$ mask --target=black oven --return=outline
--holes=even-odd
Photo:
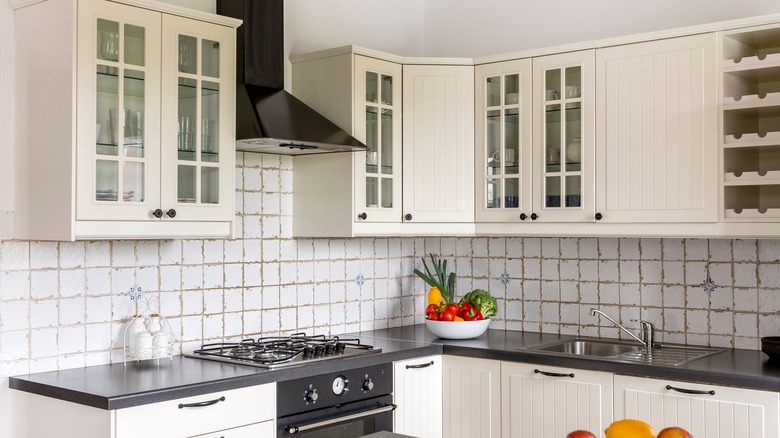
[[[277,437],[337,438],[355,438],[380,431],[392,431],[394,406],[392,392],[392,363],[326,374],[318,375],[277,383]]]

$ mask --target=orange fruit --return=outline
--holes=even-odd
[[[660,431],[656,438],[693,438],[693,436],[686,430],[679,427],[669,427]]]
[[[628,419],[624,419],[612,423],[605,431],[606,438],[656,438],[655,432],[650,425],[640,420]]]

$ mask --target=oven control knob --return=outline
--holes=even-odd
[[[373,389],[374,385],[373,381],[369,378],[367,378],[363,383],[362,387],[364,391],[370,391]]]
[[[304,397],[305,401],[308,403],[314,403],[318,400],[318,396],[316,388],[315,389],[311,389],[306,391]]]

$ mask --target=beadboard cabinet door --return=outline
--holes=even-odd
[[[507,362],[501,362],[502,398],[502,437],[507,438],[560,438],[575,430],[587,430],[601,437],[604,429],[612,422],[612,373]]]
[[[495,438],[501,436],[501,362],[493,360],[452,356],[444,356],[443,383],[443,436],[450,438]]]
[[[474,66],[421,65],[403,65],[403,218],[405,222],[425,222],[448,223],[457,222],[474,223]]]
[[[395,362],[393,374],[395,403],[397,407],[394,412],[394,432],[421,438],[442,438],[442,356],[428,356],[403,361]]]
[[[665,427],[678,426],[684,428],[697,438],[774,438],[780,436],[779,416],[779,402],[780,394],[776,392],[762,391],[633,377],[615,375],[614,379],[615,419],[633,418],[648,422],[657,432]],[[680,389],[690,391],[698,391],[702,394],[679,393]]]
[[[716,34],[705,34],[605,48],[596,50],[597,128],[596,162],[597,170],[597,212],[602,214],[601,222],[715,222],[718,217],[718,128]]]

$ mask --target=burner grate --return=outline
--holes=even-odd
[[[307,361],[332,359],[344,356],[381,352],[381,349],[375,349],[372,345],[364,344],[359,338],[347,338],[343,339],[337,336],[315,335],[311,336],[304,333],[298,333],[286,336],[262,337],[255,339],[249,337],[238,342],[223,342],[204,344],[187,357],[192,357],[225,361],[271,368],[288,364],[294,361]]]

